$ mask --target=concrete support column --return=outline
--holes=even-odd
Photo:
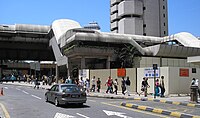
[[[58,83],[59,77],[59,67],[60,66],[56,65],[56,83]]]
[[[107,61],[106,65],[107,63],[106,68],[109,69],[110,69],[110,65],[111,57],[109,56],[108,56]]]
[[[84,55],[81,59],[81,69],[85,69],[86,68],[85,65],[85,58]]]
[[[1,66],[0,68],[0,81],[1,83],[3,72],[3,70]],[[3,61],[1,59],[0,61],[0,65],[3,65]]]

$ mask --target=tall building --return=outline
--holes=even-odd
[[[111,32],[117,33],[130,34],[140,35],[155,36],[161,37],[169,35],[168,34],[168,15],[167,4],[167,0],[110,0],[110,28]]]

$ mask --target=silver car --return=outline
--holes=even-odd
[[[46,89],[48,90],[45,94],[45,98],[47,102],[49,101],[54,103],[57,106],[62,105],[60,104],[75,103],[81,105],[83,105],[84,102],[85,104],[87,100],[87,96],[85,92],[86,91],[81,91],[77,85],[73,84],[55,84],[57,85],[53,85],[50,89]]]

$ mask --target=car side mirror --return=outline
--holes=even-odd
[[[49,91],[50,91],[50,88],[45,89]]]

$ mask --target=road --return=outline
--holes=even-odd
[[[146,117],[150,118],[167,117],[162,115],[161,115],[138,110],[136,110],[120,106],[120,103],[124,100],[118,100],[99,98],[92,98],[88,97],[87,103],[83,106],[81,107],[76,105],[72,105],[57,107],[52,103],[45,102],[44,95],[44,93],[47,91],[42,89],[37,90],[30,87],[11,85],[0,85],[0,87],[4,87],[4,96],[0,96],[0,101],[6,108],[11,118],[74,118],[107,118],[105,117],[114,118],[120,117],[123,118],[146,118]]]

